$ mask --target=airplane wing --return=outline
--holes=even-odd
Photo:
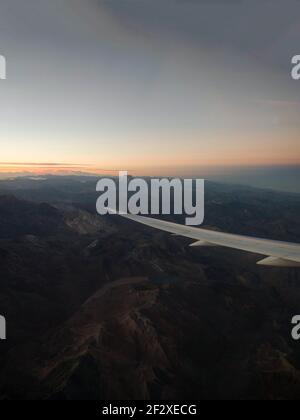
[[[300,244],[261,239],[246,236],[230,234],[187,226],[148,217],[128,214],[119,214],[126,218],[142,224],[151,227],[176,235],[190,238],[196,241],[190,246],[219,246],[236,249],[266,256],[267,257],[258,262],[258,265],[284,267],[300,267]]]

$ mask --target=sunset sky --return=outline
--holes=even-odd
[[[7,81],[0,81],[1,112],[0,117],[0,173],[69,173],[86,172],[99,173],[104,170],[125,169],[143,174],[179,173],[199,167],[271,165],[300,165],[300,83],[291,79],[291,57],[300,53],[300,2],[296,0],[254,0],[250,2],[241,0],[43,0],[1,0],[0,13],[0,53],[7,58]]]

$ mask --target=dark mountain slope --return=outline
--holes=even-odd
[[[245,398],[288,399],[300,396],[299,383],[300,355],[299,343],[291,340],[291,318],[299,312],[300,290],[299,270],[256,267],[257,256],[220,248],[194,249],[187,246],[190,241],[149,229],[115,217],[101,217],[66,203],[36,204],[5,196],[0,198],[0,269],[0,313],[6,315],[8,326],[8,341],[0,343],[0,395],[2,399],[47,399],[210,398]],[[297,221],[298,201],[274,199],[265,200],[260,192],[248,192],[215,193],[207,199],[209,227],[248,233],[252,223],[254,235],[270,237],[274,236],[274,226],[280,226],[278,239],[289,240],[298,235],[299,225]],[[267,214],[265,224],[257,223],[263,213]],[[238,201],[239,205],[232,216],[230,209]]]

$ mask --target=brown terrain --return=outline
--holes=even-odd
[[[299,312],[300,291],[299,270],[256,267],[257,256],[218,248],[196,249],[188,247],[190,241],[136,225],[115,217],[99,217],[82,204],[33,202],[3,194],[0,198],[0,313],[6,316],[8,328],[8,340],[0,343],[0,394],[2,399],[88,399],[92,400],[115,399],[291,399],[300,397],[300,344],[291,339],[291,318]],[[215,193],[209,197],[207,225],[211,228],[248,233],[252,217],[253,234],[293,241],[299,234],[299,224],[293,224],[299,215],[299,199],[295,196],[283,201],[275,194],[271,203],[262,192],[252,191]],[[261,218],[272,206],[266,224]]]

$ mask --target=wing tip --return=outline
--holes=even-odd
[[[257,265],[263,266],[282,267],[289,267],[293,268],[300,267],[300,262],[298,262],[287,259],[276,257],[274,257],[270,256],[258,262]]]

